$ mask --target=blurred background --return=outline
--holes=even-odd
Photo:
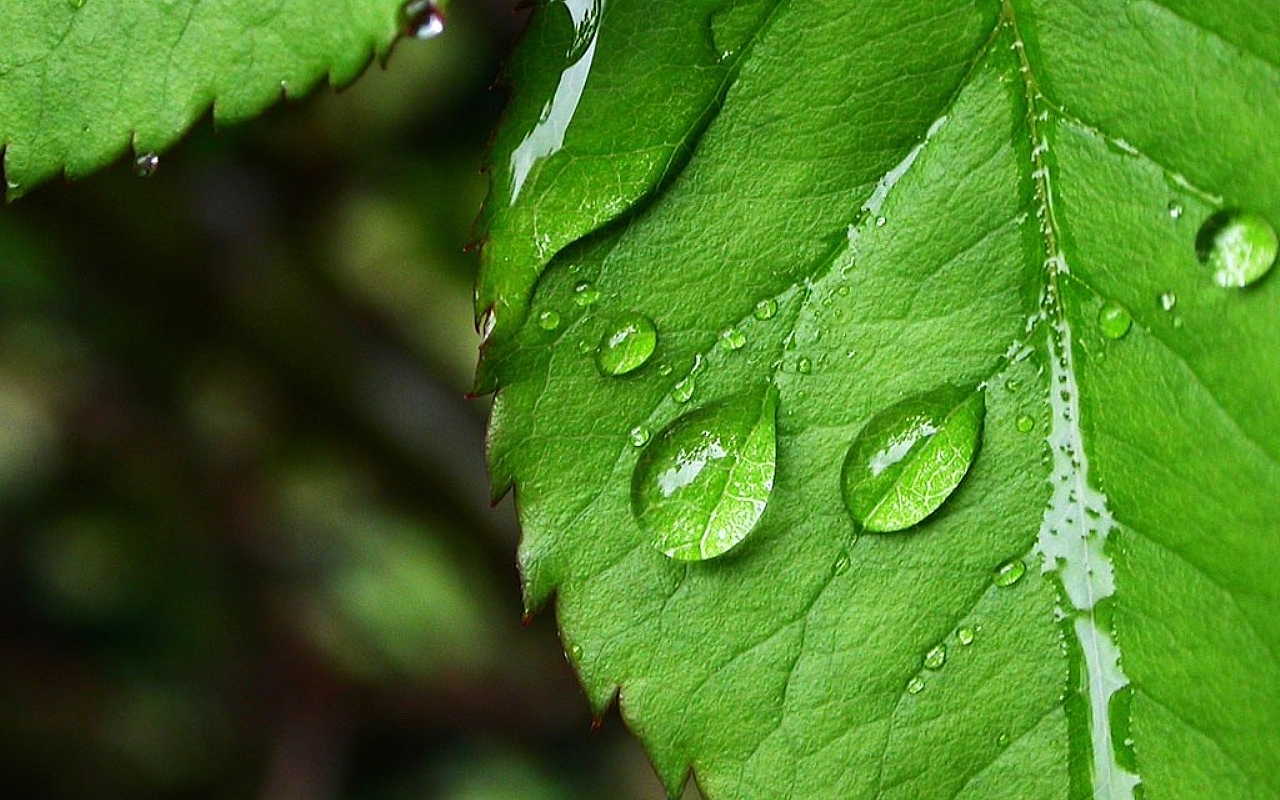
[[[487,400],[466,400],[477,348],[469,301],[478,258],[463,250],[487,185],[478,168],[505,96],[490,88],[525,19],[510,2],[456,1],[443,36],[403,42],[350,89],[280,106],[252,124],[216,131],[206,119],[144,180],[125,162],[77,185],[49,184],[0,212],[0,798],[369,798],[656,800],[664,795],[644,755],[613,712],[596,727],[560,647],[550,608],[523,627],[514,559],[518,533],[509,499],[491,509],[482,455]]]

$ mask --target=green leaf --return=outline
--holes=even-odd
[[[1201,227],[1232,208],[1274,227],[1280,219],[1280,160],[1273,145],[1280,116],[1280,4],[1065,0],[783,3],[743,25],[727,25],[719,1],[680,4],[695,19],[679,40],[715,58],[712,30],[736,31],[743,44],[686,161],[620,205],[614,160],[584,142],[639,148],[630,114],[569,115],[563,141],[539,163],[580,164],[573,201],[614,211],[563,227],[548,252],[518,262],[532,295],[526,320],[555,311],[554,330],[526,322],[491,331],[480,380],[497,384],[489,455],[497,492],[516,486],[524,530],[520,559],[530,608],[555,597],[563,637],[595,709],[615,699],[673,792],[692,768],[709,798],[1131,798],[1139,781],[1147,798],[1278,798],[1280,793],[1280,384],[1280,281],[1270,272],[1244,288],[1223,287],[1196,250]],[[714,561],[679,563],[656,551],[631,505],[632,475],[658,440],[637,435],[765,384],[776,386],[776,471],[766,510],[743,543]],[[841,468],[859,432],[886,409],[944,385],[981,387],[986,409],[978,452],[963,480],[933,514],[903,533],[865,536],[844,505]],[[638,14],[639,3],[613,0],[600,16],[598,59],[609,53],[630,91],[662,99],[696,77],[648,69],[656,54],[609,37],[612,15]],[[656,323],[655,352],[625,377],[600,375],[593,350],[613,320],[634,312]],[[620,88],[591,70],[583,80],[579,109],[610,107]],[[554,3],[536,16],[527,38],[536,50],[565,13]],[[550,86],[564,52],[528,76]],[[512,114],[506,141],[519,140],[530,118]],[[518,270],[488,259],[496,286]],[[553,188],[548,209],[570,202]],[[495,163],[511,159],[500,138]],[[586,283],[595,302],[575,302]]]
[[[10,199],[61,173],[74,180],[101,168],[132,148],[139,156],[159,153],[173,144],[211,107],[217,123],[232,123],[252,118],[280,99],[300,97],[323,80],[340,87],[357,78],[375,54],[384,58],[401,29],[401,0],[284,0],[277,2],[175,0],[0,0],[0,139]]]

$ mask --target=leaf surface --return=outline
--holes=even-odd
[[[165,0],[0,0],[0,136],[8,196],[16,197],[60,172],[77,179],[115,160],[131,146],[137,154],[158,153],[175,143],[208,108],[218,123],[238,122],[254,116],[283,97],[300,97],[325,79],[337,87],[355,80],[374,55],[385,56],[401,28],[401,0]]]
[[[497,385],[489,456],[498,493],[515,486],[525,533],[519,555],[531,609],[554,597],[565,643],[597,712],[616,698],[673,792],[692,768],[709,798],[1134,798],[1242,798],[1280,798],[1280,437],[1280,279],[1271,274],[1245,289],[1219,287],[1195,253],[1199,225],[1225,207],[1280,222],[1280,163],[1272,145],[1280,113],[1280,4],[1042,0],[782,3],[757,16],[684,163],[640,194],[564,234],[552,253],[521,262],[533,294],[520,324],[490,331],[480,377]],[[776,387],[776,470],[763,518],[740,545],[712,560],[684,564],[662,555],[632,513],[631,486],[644,435],[765,381]],[[886,408],[945,386],[981,386],[986,408],[976,458],[954,492],[920,524],[895,534],[863,532],[842,502],[841,468],[858,433]],[[593,349],[616,321],[638,312],[655,322],[658,344],[647,364],[621,377],[600,374]],[[569,118],[563,143],[543,163],[575,161],[579,135],[631,147],[629,118]],[[611,158],[598,158],[575,179],[584,205],[618,196]],[[633,65],[651,97],[678,91],[679,78],[642,69],[652,56],[615,43],[611,57]],[[719,2],[682,3],[703,25],[687,32],[711,57]],[[615,88],[586,75],[580,103],[610,103]],[[617,0],[602,12],[598,42],[603,54],[611,14],[631,7]],[[554,3],[533,20],[531,42],[556,22]],[[506,124],[525,131],[538,117],[513,111]]]

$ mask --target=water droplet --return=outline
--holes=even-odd
[[[576,644],[571,646],[568,655],[572,661],[577,662],[581,660],[583,651],[581,646]]]
[[[68,4],[73,10],[77,10],[81,8],[85,5],[86,0],[68,0]]]
[[[876,227],[884,227],[887,221],[884,216],[876,216],[875,223]]]
[[[870,532],[892,532],[912,527],[936,511],[958,486],[975,458],[985,414],[984,392],[945,385],[938,389],[908,398],[876,414],[855,438],[844,462],[842,482],[845,503],[852,516]]]
[[[445,29],[445,18],[443,12],[431,0],[409,0],[402,8],[402,15],[403,29],[406,35],[421,40],[433,39],[443,33]]]
[[[1005,382],[1005,387],[1007,391],[1012,393],[1018,391],[1021,385],[1020,381],[1014,378],[1011,378]]]
[[[1172,311],[1177,303],[1177,296],[1172,292],[1164,292],[1159,297],[1159,302],[1164,311]]]
[[[940,669],[945,665],[947,658],[947,650],[945,644],[940,643],[929,650],[924,657],[923,662],[924,668],[935,671]]]
[[[922,692],[925,687],[925,683],[920,676],[914,676],[907,682],[906,691],[912,695],[916,695]]]
[[[758,302],[754,308],[753,313],[756,319],[764,321],[773,318],[776,314],[778,309],[777,302],[771,298],[767,298]]]
[[[496,325],[496,315],[494,307],[490,306],[484,313],[481,318],[479,325],[479,333],[481,337],[482,344],[487,341],[493,332]]]
[[[850,557],[847,551],[842,550],[835,563],[833,568],[836,575],[845,573],[850,565]]]
[[[1010,737],[1007,733],[1002,733],[997,736],[996,742],[999,747],[1003,748],[1008,747],[1011,741]]]
[[[1130,312],[1122,305],[1113,301],[1106,301],[1100,309],[1098,316],[1098,325],[1101,332],[1108,339],[1117,340],[1124,337],[1130,329],[1132,324],[1132,318]]]
[[[158,169],[160,164],[160,160],[158,155],[152,152],[147,152],[138,155],[133,162],[133,171],[136,176],[144,178],[152,176]]]
[[[747,341],[745,334],[735,327],[730,327],[721,331],[719,335],[719,340],[722,346],[731,351],[734,351],[744,347]]]
[[[575,284],[574,289],[573,302],[580,307],[586,307],[594,304],[600,299],[601,293],[593,284],[587,281],[582,281]]]
[[[629,431],[629,437],[633,446],[638,447],[644,447],[650,440],[651,434],[648,428],[642,425],[638,425]]]
[[[1183,215],[1184,211],[1183,206],[1176,201],[1170,201],[1167,205],[1167,210],[1171,219],[1178,220]]]
[[[607,376],[621,376],[637,370],[647,362],[655,350],[657,339],[656,327],[648,317],[638,313],[631,313],[620,318],[602,336],[596,350],[596,363],[601,374]]]
[[[1026,566],[1023,560],[1014,558],[1001,564],[996,568],[993,577],[993,584],[998,587],[1009,587],[1019,582],[1026,573]]]
[[[633,515],[660,551],[673,559],[695,561],[718,557],[736,546],[753,530],[763,514],[773,488],[776,446],[776,390],[771,386],[761,393],[744,393],[701,407],[681,416],[655,436],[640,457],[633,474],[631,497]]]
[[[1216,284],[1225,288],[1241,288],[1256,282],[1269,272],[1276,262],[1280,249],[1280,240],[1274,227],[1263,217],[1255,213],[1235,209],[1221,211],[1209,217],[1200,228],[1195,243],[1197,255],[1201,263],[1211,270]]]
[[[1016,427],[1019,432],[1024,433],[1029,433],[1035,428],[1035,421],[1030,415],[1020,415],[1016,421]]]
[[[836,290],[836,294],[842,297],[849,295],[850,291],[850,287],[845,284],[840,284]]]
[[[812,363],[810,359],[806,357],[798,359],[796,368],[798,373],[806,375],[811,374],[812,370]]]
[[[686,403],[693,397],[696,387],[696,380],[694,376],[690,375],[680,380],[672,387],[671,394],[672,399],[678,403]]]
[[[544,310],[538,316],[538,324],[543,330],[550,331],[554,331],[559,327],[561,320],[560,315],[556,312],[552,310]]]
[[[957,631],[957,638],[961,645],[968,646],[972,644],[976,638],[976,628],[969,626],[962,626]]]

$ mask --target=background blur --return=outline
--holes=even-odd
[[[384,71],[376,64],[350,89],[279,107],[252,124],[215,132],[207,119],[144,180],[123,163],[77,185],[49,185],[0,211],[0,796],[7,798],[242,798],[655,799],[664,796],[644,756],[613,712],[594,732],[587,705],[560,648],[550,609],[522,628],[511,503],[490,510],[482,452],[487,400],[466,400],[477,347],[469,305],[477,257],[462,251],[487,184],[478,169],[504,96],[489,89],[524,20],[508,2],[455,2],[445,34],[433,40],[400,42]]]

